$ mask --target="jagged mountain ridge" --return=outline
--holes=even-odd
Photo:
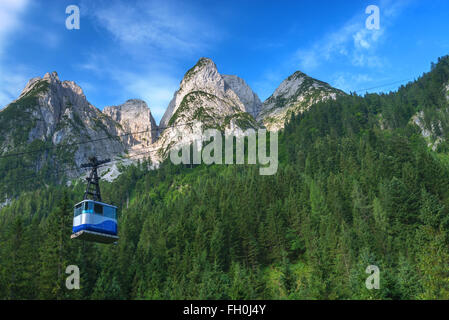
[[[77,144],[70,151],[73,158],[73,165],[78,166],[87,160],[89,156],[98,155],[102,158],[124,157],[135,154],[138,147],[150,147],[148,155],[155,164],[163,160],[164,155],[154,151],[166,151],[178,144],[187,144],[198,138],[198,133],[207,128],[215,128],[236,134],[248,128],[266,127],[272,131],[282,128],[289,112],[302,112],[315,102],[345,94],[327,84],[311,78],[300,72],[296,72],[281,83],[272,96],[262,103],[245,81],[237,76],[220,74],[214,62],[207,58],[202,58],[185,74],[158,127],[146,102],[138,99],[131,99],[120,105],[106,107],[101,111],[88,102],[81,88],[74,81],[60,81],[56,72],[46,74],[43,78],[37,77],[30,80],[18,98],[4,109],[0,111],[0,129],[3,133],[0,143],[0,153],[6,153],[24,144],[29,144],[35,141],[44,141],[53,145]],[[101,139],[101,141],[85,144],[77,142]],[[126,133],[143,131],[148,132],[137,134]]]
[[[276,131],[284,127],[285,122],[291,113],[297,114],[306,110],[316,103],[322,101],[330,99],[335,99],[340,95],[346,95],[343,91],[333,88],[328,84],[310,77],[299,71],[297,71],[283,81],[280,85],[268,99],[263,102],[262,107],[257,116],[257,121],[269,130]]]
[[[18,98],[0,112],[0,130],[1,134],[0,149],[3,153],[20,148],[36,141],[57,146],[67,145],[67,152],[72,153],[74,165],[78,166],[90,156],[100,154],[106,157],[112,157],[125,151],[125,145],[118,139],[111,139],[106,145],[102,140],[86,144],[73,145],[79,141],[96,140],[106,136],[118,136],[122,131],[120,126],[114,121],[88,102],[81,88],[72,81],[60,81],[56,72],[46,73],[43,78],[37,77],[30,80]]]
[[[163,154],[172,147],[190,143],[201,138],[201,132],[208,128],[214,128],[229,132],[238,132],[245,129],[258,127],[254,117],[252,116],[261,104],[260,100],[257,96],[249,87],[244,80],[236,76],[220,75],[213,60],[206,58],[201,58],[184,76],[160,123],[162,129],[160,139],[157,143]]]
[[[189,98],[185,99],[188,95],[195,92],[197,96],[204,92],[210,97],[215,96],[217,101],[221,101],[220,110],[216,110],[218,114],[224,112],[229,114],[235,112],[242,112],[253,113],[261,103],[259,98],[249,87],[244,80],[236,76],[222,75],[219,73],[215,64],[210,58],[201,58],[191,69],[187,71],[182,80],[179,88],[176,92],[161,120],[160,127],[164,128],[176,122],[181,112],[177,111],[183,102],[189,103]],[[177,118],[173,119],[174,115]]]

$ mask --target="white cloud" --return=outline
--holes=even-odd
[[[359,50],[368,49],[372,48],[372,46],[378,42],[383,34],[385,29],[383,28],[379,30],[369,30],[365,28],[362,28],[357,32],[353,35],[354,45],[355,48]]]
[[[165,1],[161,2],[147,1],[139,1],[131,6],[125,2],[112,1],[114,2],[101,3],[94,6],[90,4],[82,4],[81,10],[94,19],[99,26],[109,31],[118,42],[128,51],[137,50],[151,50],[162,51],[166,53],[175,52],[191,53],[206,48],[209,42],[216,41],[219,37],[218,32],[207,19],[197,12],[193,12],[191,7],[187,7],[181,2]]]
[[[374,66],[365,62],[377,60],[375,66],[379,66],[380,60],[376,57],[375,48],[384,33],[384,26],[379,30],[369,30],[365,28],[363,17],[359,18],[360,21],[354,22],[354,18],[336,32],[326,35],[323,39],[316,42],[311,48],[298,50],[295,56],[299,62],[303,70],[309,71],[318,67],[323,63],[334,59],[338,57],[346,57],[353,65],[360,66]]]
[[[0,56],[5,48],[8,35],[16,28],[21,24],[19,18],[22,11],[27,7],[28,0],[2,0],[0,3]]]
[[[382,0],[380,6],[381,21],[379,30],[368,30],[365,25],[368,15],[362,11],[354,16],[345,24],[335,32],[326,35],[321,39],[315,42],[311,47],[299,49],[295,54],[295,58],[299,63],[303,70],[309,71],[318,67],[326,62],[341,57],[346,58],[348,63],[358,67],[380,67],[384,65],[384,61],[376,54],[376,50],[382,42],[386,35],[386,31],[393,23],[395,18],[411,1],[400,1]]]
[[[355,47],[358,48],[369,49],[371,45],[370,44],[365,38],[366,32],[362,32],[365,30],[361,30],[358,32],[353,36],[354,40]]]
[[[29,0],[2,0],[0,3],[0,38],[2,38],[6,35],[19,24],[18,16],[23,10],[26,6]]]
[[[296,58],[299,59],[301,67],[305,70],[312,70],[319,66],[319,60],[321,57],[317,55],[315,50],[298,50],[296,54]],[[341,51],[342,54],[345,54],[345,51]]]
[[[380,68],[385,66],[386,64],[385,60],[378,56],[373,54],[366,54],[362,52],[354,52],[352,58],[351,62],[353,66],[359,67]]]
[[[14,31],[21,26],[21,15],[25,10],[28,4],[28,0],[2,0],[0,3],[0,109],[17,97],[21,88],[23,88],[28,78],[24,74],[24,70],[16,65],[13,70],[11,66],[3,61],[3,56],[9,42],[11,36]]]

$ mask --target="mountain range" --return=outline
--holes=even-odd
[[[236,75],[226,75],[220,74],[215,63],[210,58],[200,58],[196,64],[186,72],[166,110],[158,126],[155,121],[150,109],[144,100],[131,99],[119,105],[104,107],[102,111],[89,103],[81,87],[72,81],[61,81],[55,71],[29,80],[19,97],[0,111],[0,155],[23,151],[26,147],[42,145],[65,148],[58,156],[36,158],[35,166],[38,171],[47,161],[60,168],[75,168],[68,173],[69,178],[79,176],[80,172],[76,169],[91,156],[95,155],[103,158],[136,160],[148,156],[155,166],[163,160],[167,151],[178,145],[191,143],[197,136],[195,129],[215,128],[233,133],[247,129],[264,127],[270,130],[281,130],[291,113],[297,114],[306,110],[314,103],[346,94],[321,81],[314,79],[299,71],[286,78],[268,99],[262,102],[245,81]],[[109,171],[107,179],[114,179],[118,172],[115,164],[103,169]]]

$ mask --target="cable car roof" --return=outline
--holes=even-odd
[[[86,200],[84,200],[76,204],[75,203],[75,207],[80,204],[86,202],[91,202],[103,205],[103,206],[112,207],[117,209],[119,207],[115,206],[101,202],[88,199]]]

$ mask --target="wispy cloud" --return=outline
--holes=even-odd
[[[8,35],[16,28],[20,25],[20,15],[26,7],[28,0],[2,0],[0,3],[0,55],[5,47]]]
[[[2,0],[0,3],[0,109],[17,97],[19,90],[23,87],[26,82],[27,78],[24,74],[23,67],[17,66],[12,70],[10,65],[4,62],[4,54],[7,49],[11,36],[15,30],[21,26],[21,16],[27,7],[28,4],[28,0]]]
[[[390,63],[385,55],[379,53],[389,35],[388,30],[393,26],[398,15],[415,0],[404,0],[400,1],[390,0],[380,0],[378,4],[380,11],[380,30],[369,30],[365,27],[368,16],[363,8],[348,18],[349,19],[334,31],[325,34],[319,35],[317,39],[309,45],[300,47],[289,55],[276,69],[268,68],[259,78],[254,87],[262,99],[267,98],[285,77],[298,70],[308,73],[309,75],[320,74],[325,76],[321,78],[336,87],[346,91],[350,91],[355,89],[369,87],[383,79],[387,81],[392,80],[385,77],[384,71],[390,67]]]
[[[379,67],[382,63],[380,58],[376,56],[376,47],[382,39],[386,27],[382,24],[380,30],[366,30],[364,16],[357,15],[357,18],[353,18],[337,31],[330,34],[326,35],[320,40],[315,43],[309,48],[302,48],[297,51],[294,58],[298,60],[300,65],[304,70],[309,71],[314,69],[329,61],[342,57],[347,59],[351,64],[359,66]]]
[[[135,48],[140,51],[143,47],[168,53],[175,50],[190,53],[206,48],[210,42],[216,41],[220,35],[217,29],[199,12],[192,11],[192,7],[186,7],[182,2],[164,1],[138,1],[132,5],[118,1],[108,1],[107,3],[101,2],[94,5],[87,3],[82,3],[82,10],[89,16],[93,18],[99,26],[110,32],[115,39],[127,49]]]
[[[298,49],[294,56],[304,70],[310,71],[321,66],[325,63],[341,58],[345,59],[350,65],[359,67],[378,68],[385,65],[385,61],[377,53],[377,49],[382,43],[387,34],[387,30],[393,23],[396,16],[407,6],[410,1],[398,1],[384,0],[379,3],[381,21],[379,30],[374,29],[370,30],[366,28],[365,22],[368,16],[365,12],[361,12],[355,15],[336,31],[325,35],[314,43],[311,47]]]

